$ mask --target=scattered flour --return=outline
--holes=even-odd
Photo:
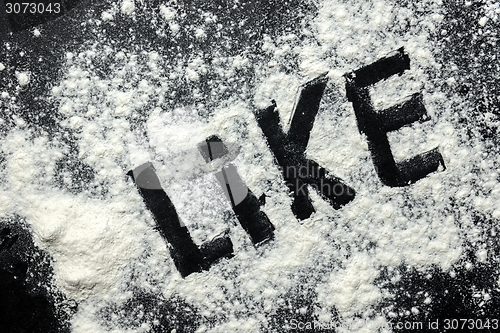
[[[29,84],[30,80],[30,76],[29,72],[16,72],[16,76],[19,84],[21,86],[25,86]]]
[[[135,5],[134,0],[123,0],[121,4],[121,12],[124,14],[130,15],[134,13],[135,9]]]
[[[66,75],[49,92],[59,103],[60,127],[75,136],[79,160],[95,170],[93,184],[100,189],[98,196],[86,191],[75,194],[55,185],[56,162],[69,151],[64,143],[17,128],[7,134],[1,149],[6,155],[5,178],[0,185],[0,215],[19,214],[26,218],[38,245],[52,254],[56,285],[79,303],[79,311],[72,319],[73,332],[121,332],[119,319],[104,324],[98,313],[108,304],[124,304],[129,300],[131,287],[162,295],[168,300],[175,296],[200,309],[204,321],[196,332],[265,332],[275,311],[289,292],[305,285],[313,291],[314,317],[326,322],[334,319],[335,310],[341,322],[356,323],[349,332],[365,332],[388,323],[375,309],[386,296],[377,283],[382,268],[406,264],[422,272],[434,266],[448,273],[462,258],[466,241],[471,244],[479,262],[488,262],[491,254],[475,240],[472,210],[499,217],[500,213],[495,204],[500,198],[496,160],[481,158],[487,149],[479,139],[471,141],[458,115],[468,110],[455,110],[461,100],[450,101],[435,79],[441,69],[431,39],[443,18],[440,2],[431,1],[400,7],[389,1],[322,1],[300,37],[286,33],[278,38],[261,37],[261,58],[251,59],[247,54],[217,55],[210,62],[203,56],[187,51],[183,57],[164,57],[154,50],[119,50],[108,39],[89,42],[79,50],[66,55]],[[372,89],[376,108],[385,108],[420,90],[433,120],[389,134],[397,160],[406,158],[438,145],[448,168],[405,188],[389,188],[381,185],[373,168],[365,138],[358,133],[354,112],[345,95],[343,74],[368,64],[403,45],[411,58],[411,69],[398,78],[386,80]],[[313,192],[316,214],[299,224],[290,209],[291,200],[253,113],[256,108],[265,108],[275,99],[285,130],[301,83],[327,72],[330,79],[306,153],[358,191],[356,199],[341,210],[334,210]],[[163,241],[154,228],[154,223],[133,183],[125,177],[126,172],[147,161],[153,161],[162,184],[196,243],[204,242],[227,230],[234,244],[235,257],[215,264],[209,271],[180,278]],[[230,159],[255,195],[267,194],[264,210],[276,228],[275,240],[261,247],[253,247],[246,234],[237,224],[212,173],[217,169],[203,164],[195,145],[215,133],[232,149]],[[172,5],[161,5],[157,14],[175,36],[190,33],[200,41],[212,36],[208,28],[183,26],[182,16]],[[137,10],[134,1],[123,0],[119,10],[130,16]],[[181,108],[176,105],[186,85],[193,98]],[[146,332],[152,323],[138,317],[139,326],[126,332]],[[29,84],[29,72],[17,72],[19,86]],[[220,95],[233,89],[243,92],[224,102]],[[96,69],[103,60],[111,63],[104,75]],[[200,90],[207,77],[214,78],[207,93]],[[291,57],[299,65],[290,71],[283,69]],[[104,11],[101,15],[103,21],[114,20],[113,12]],[[487,25],[489,15],[478,20],[480,26]],[[420,312],[418,306],[406,309],[415,315]],[[474,188],[484,189],[488,195],[474,192]],[[210,25],[217,20],[205,13]],[[251,99],[243,99],[246,88]],[[455,211],[455,203],[466,208]],[[431,304],[429,296],[421,303]]]

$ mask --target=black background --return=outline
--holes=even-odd
[[[96,32],[80,24],[86,19],[98,17],[107,4],[88,1],[62,1],[65,15],[32,17],[9,17],[4,14],[4,4],[0,1],[2,8],[0,27],[1,31],[0,61],[7,67],[0,75],[0,88],[12,88],[14,71],[29,69],[32,74],[32,85],[18,92],[16,103],[6,106],[15,114],[23,118],[36,133],[53,135],[66,131],[58,126],[58,115],[52,111],[55,103],[46,97],[50,86],[62,77],[64,53],[75,50],[87,40],[96,38]],[[480,17],[482,2],[475,2],[466,8],[460,1],[445,1],[445,20],[443,26],[449,33],[444,37],[437,33],[434,41],[443,51],[440,60],[444,67],[443,73],[447,72],[447,66],[453,63],[458,66],[460,80],[457,85],[448,88],[450,94],[458,94],[473,107],[471,113],[461,120],[471,128],[471,135],[479,134],[493,152],[498,152],[497,132],[482,116],[485,112],[500,113],[500,74],[498,62],[499,45],[489,43],[498,39],[499,24],[490,22],[492,33],[477,37],[477,22]],[[49,265],[39,263],[48,256],[35,247],[21,216],[2,220],[2,225],[20,237],[13,246],[0,252],[0,332],[51,332],[68,331],[68,318],[77,310],[77,305],[56,292],[50,293],[35,285],[37,281],[49,286],[52,273]],[[382,289],[386,289],[397,297],[380,304],[380,310],[406,308],[422,303],[424,291],[435,300],[417,315],[410,315],[406,320],[421,321],[449,318],[500,318],[500,294],[498,290],[496,267],[477,262],[472,252],[463,259],[473,263],[473,269],[458,271],[454,278],[436,268],[424,273],[402,266],[397,269],[403,278],[396,282],[388,282],[393,272],[386,271],[377,282]],[[244,49],[258,59],[260,50],[258,43],[263,33],[273,36],[285,32],[299,32],[305,13],[314,13],[315,8],[308,2],[296,1],[267,1],[263,0],[242,2],[239,7],[233,7],[228,1],[179,1],[179,5],[187,12],[201,8],[211,11],[221,19],[228,38],[247,38],[247,42],[233,44],[226,53],[238,54]],[[200,318],[196,309],[178,300],[164,300],[160,296],[143,294],[138,291],[132,300],[121,309],[111,306],[101,314],[104,321],[113,313],[122,313],[123,327],[134,326],[134,322],[126,319],[139,309],[147,309],[163,318],[153,331],[164,332],[176,328],[178,332],[192,332]],[[293,310],[307,305],[309,310],[313,308],[315,296],[314,291],[298,287],[290,292],[287,302],[270,321],[270,330],[281,331],[286,319],[292,317],[306,321],[312,314],[297,315]],[[74,148],[71,154],[61,161],[59,168],[73,170],[74,177],[81,180],[80,184],[92,178],[93,170],[76,159],[78,151],[70,134],[64,139]],[[142,39],[146,48],[168,49],[149,27],[146,15],[140,13],[133,25],[137,38]],[[117,47],[130,48],[129,36],[118,28],[121,18],[117,18],[117,27],[108,29],[107,34],[116,37]],[[479,307],[473,296],[476,290],[491,289],[492,300],[487,307]],[[196,40],[186,40],[208,53],[218,52],[226,46],[208,40],[202,46]],[[500,247],[495,236],[484,236],[498,263]],[[487,230],[489,225],[498,224],[496,220],[477,214],[476,224]],[[0,128],[1,138],[13,126],[12,119],[7,118]],[[34,26],[44,30],[40,38],[33,37]],[[188,88],[185,95],[180,96],[179,103],[189,101]],[[35,272],[35,278],[29,279],[21,272]],[[248,22],[243,27],[233,23],[245,18]],[[159,2],[152,1],[148,6],[154,11]],[[72,191],[79,192],[82,185],[75,185]],[[491,60],[492,54],[497,56],[496,62]],[[21,59],[19,54],[22,50],[26,53]],[[23,105],[18,110],[13,104]]]

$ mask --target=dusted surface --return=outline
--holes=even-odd
[[[123,1],[114,4],[83,2],[60,17],[24,31],[10,21],[0,53],[1,132],[2,136],[0,215],[3,227],[23,236],[0,253],[6,284],[2,297],[13,302],[3,322],[19,330],[39,325],[40,332],[48,326],[80,332],[103,332],[108,329],[192,332],[199,328],[234,331],[277,331],[314,321],[348,323],[355,320],[360,329],[391,322],[429,323],[441,319],[440,330],[445,332],[444,319],[498,318],[500,308],[498,291],[498,142],[499,71],[497,55],[498,5],[495,1],[471,3],[451,2],[418,4],[384,1],[367,4],[352,2],[298,2],[256,1],[241,3],[190,1],[166,4]],[[409,54],[412,69],[397,78],[379,83],[372,90],[374,107],[384,109],[421,90],[432,121],[400,129],[388,137],[396,159],[402,160],[439,145],[447,167],[399,190],[382,185],[376,173],[364,138],[359,134],[353,109],[346,96],[344,74],[372,63],[402,46]],[[294,215],[282,175],[254,114],[275,100],[283,128],[287,130],[299,86],[328,71],[328,82],[305,154],[356,190],[356,198],[336,211],[313,190],[314,215],[299,222]],[[160,181],[198,245],[229,229],[236,257],[220,261],[208,270],[182,279],[137,190],[124,174],[146,161],[153,159]],[[240,147],[233,165],[256,197],[267,194],[263,210],[275,227],[275,239],[256,248],[233,213],[212,172],[192,167],[205,162],[199,153],[193,165],[187,153],[211,135],[218,135],[231,147]],[[13,278],[24,271],[37,273],[31,278],[42,283],[41,292]],[[35,259],[38,252],[50,259],[50,266]]]

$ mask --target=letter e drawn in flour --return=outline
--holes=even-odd
[[[148,209],[152,214],[158,230],[164,239],[168,242],[170,253],[175,265],[183,278],[192,273],[204,270],[208,270],[214,262],[223,257],[231,257],[233,253],[233,245],[229,237],[225,235],[217,237],[211,241],[198,246],[194,243],[186,226],[182,225],[173,203],[161,186],[157,175],[151,162],[146,162],[128,173],[134,181]]]
[[[353,200],[355,196],[355,190],[344,184],[341,179],[330,175],[327,170],[314,161],[306,158],[305,153],[313,126],[328,79],[323,75],[303,85],[298,99],[295,104],[289,131],[285,134],[281,126],[275,102],[269,108],[257,112],[256,118],[278,163],[284,172],[284,179],[290,191],[293,195],[292,211],[297,218],[301,220],[307,219],[315,210],[309,197],[308,186],[317,190],[320,195],[329,202],[334,209],[338,209]]]
[[[366,135],[372,159],[380,180],[387,186],[396,187],[404,186],[417,181],[425,177],[430,173],[437,171],[440,165],[445,166],[443,158],[438,149],[436,148],[400,162],[395,162],[387,136],[388,132],[397,130],[403,126],[419,121],[423,122],[430,119],[423,103],[422,93],[414,93],[411,98],[399,104],[384,110],[378,111],[374,109],[368,87],[397,74],[402,75],[404,71],[410,68],[410,58],[401,47],[394,55],[380,59],[371,64],[344,75],[346,82],[346,89],[348,100],[352,103],[356,116],[359,131]]]

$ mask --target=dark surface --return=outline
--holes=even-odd
[[[9,49],[0,48],[0,61],[7,66],[0,81],[0,88],[12,87],[13,83],[7,79],[17,70],[30,69],[35,83],[17,93],[17,102],[7,105],[10,111],[24,119],[35,133],[45,133],[59,137],[74,149],[60,162],[60,170],[66,168],[80,181],[71,190],[78,192],[85,188],[85,184],[93,175],[92,169],[80,163],[72,136],[58,125],[59,117],[53,110],[57,105],[46,96],[51,84],[61,78],[65,51],[76,51],[86,39],[97,38],[95,32],[80,24],[83,18],[96,17],[105,4],[83,1],[64,15],[43,24],[44,33],[40,39],[33,38],[31,29],[19,30],[23,26],[32,26],[35,21],[21,23],[18,18],[2,22],[0,38],[10,43]],[[492,150],[498,151],[498,136],[495,128],[480,116],[486,112],[500,114],[500,72],[497,63],[492,62],[491,56],[498,55],[498,46],[488,42],[498,38],[489,33],[474,39],[481,2],[465,8],[457,1],[446,1],[444,28],[448,30],[448,36],[435,36],[436,42],[443,51],[439,56],[445,68],[435,80],[443,80],[450,64],[457,64],[460,78],[457,86],[450,87],[449,93],[458,94],[475,106],[475,111],[462,119],[469,127],[479,131]],[[178,51],[180,43],[190,44],[206,58],[218,53],[237,54],[245,50],[254,59],[260,56],[260,37],[265,33],[275,37],[284,31],[295,32],[301,28],[301,19],[313,9],[300,1],[248,1],[235,8],[226,1],[186,1],[178,1],[178,8],[187,13],[201,9],[210,10],[218,15],[224,27],[222,34],[227,36],[228,43],[221,45],[215,35],[203,43],[188,37],[163,46],[148,24],[147,15],[139,15],[136,22],[127,22],[136,32],[136,39],[142,39],[144,49],[156,49],[168,57]],[[417,304],[422,304],[422,295],[427,291],[434,301],[418,315],[410,315],[407,319],[425,321],[437,318],[482,318],[499,316],[500,303],[494,269],[486,265],[475,263],[471,253],[467,258],[474,263],[472,270],[457,270],[455,278],[436,269],[420,273],[402,266],[397,269],[402,277],[399,282],[387,282],[395,271],[389,272],[378,281],[380,286],[392,292],[396,297],[381,304],[381,309],[406,310]],[[47,332],[68,331],[68,325],[63,311],[55,306],[58,302],[43,289],[33,287],[38,283],[48,287],[51,274],[50,267],[33,269],[35,259],[45,255],[34,247],[27,230],[15,228],[20,219],[12,223],[3,221],[2,228],[8,226],[11,235],[21,235],[10,247],[4,244],[0,259],[0,332]],[[153,332],[164,332],[176,328],[178,332],[184,332],[182,328],[196,326],[201,317],[197,310],[181,302],[170,303],[158,296],[139,292],[123,309],[111,306],[102,314],[104,323],[113,314],[118,314],[124,328],[138,326],[130,319],[141,306],[147,315],[152,312],[160,318],[160,325],[153,328]],[[310,310],[301,317],[289,309],[306,305],[313,306],[314,292],[310,290],[292,290],[286,302],[279,307],[270,321],[270,327],[279,330],[290,316],[308,321],[313,314]],[[133,48],[129,41],[129,32],[123,32],[118,24],[107,29],[106,36],[116,36],[116,47]],[[498,259],[498,239],[487,234],[488,226],[499,222],[478,215],[478,224],[484,225],[485,237]],[[490,290],[491,301],[482,307],[474,301],[473,293],[480,289]],[[176,102],[180,105],[192,102],[190,86],[186,85]],[[0,125],[0,133],[2,137],[13,124],[13,119],[7,118],[5,124]],[[201,93],[210,93],[210,81],[202,81]],[[26,272],[41,272],[27,282]],[[229,91],[219,97],[227,98],[236,91]],[[105,73],[108,64],[103,62],[100,69]],[[153,9],[159,2],[154,0],[149,5]],[[20,51],[27,52],[23,58],[18,57]],[[247,19],[242,26],[234,23]],[[6,29],[16,31],[11,35],[7,34]],[[291,66],[284,71],[294,71],[295,67]],[[500,31],[497,23],[492,30]]]
[[[69,316],[76,311],[76,303],[67,300],[57,291],[44,289],[51,284],[52,270],[49,264],[50,258],[32,243],[30,231],[23,227],[20,219],[16,218],[12,220],[2,220],[0,232],[0,332],[19,333],[44,333],[69,332]]]
[[[458,331],[451,329],[445,329],[445,319],[481,319],[484,323],[487,319],[491,320],[500,318],[500,292],[496,289],[491,287],[497,284],[495,270],[487,265],[476,262],[474,254],[469,254],[469,258],[473,264],[473,268],[469,270],[457,270],[453,277],[437,268],[424,272],[419,272],[414,269],[410,269],[402,265],[387,275],[383,275],[384,282],[380,283],[382,289],[390,291],[395,297],[380,304],[384,311],[390,309],[395,312],[403,312],[410,311],[410,314],[398,319],[398,321],[421,322],[427,327],[429,322],[440,321],[439,329],[435,332],[447,332]],[[482,297],[476,298],[476,293],[486,290],[492,299],[481,305]],[[461,331],[496,332],[499,329],[485,328],[473,330],[466,329]],[[395,332],[416,332],[422,330],[414,330],[396,329]],[[386,282],[398,275],[402,276],[398,282]],[[411,307],[416,306],[421,313],[417,314],[411,313]],[[432,302],[426,306],[423,301],[429,296]]]
[[[201,324],[201,317],[199,310],[179,299],[171,299],[167,300],[160,296],[137,290],[133,295],[125,304],[121,305],[112,304],[103,308],[99,315],[102,319],[104,326],[114,330],[117,327],[125,329],[139,329],[143,322],[155,322],[156,324],[151,325],[151,332],[156,333],[161,333],[170,332],[175,329],[180,333],[190,333],[195,331],[197,326]]]

